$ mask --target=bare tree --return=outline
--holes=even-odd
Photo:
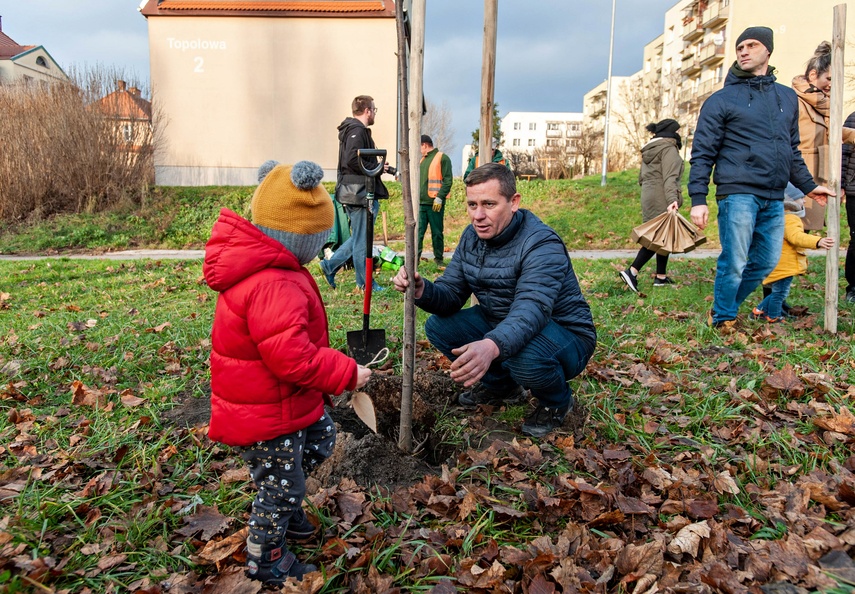
[[[551,146],[547,146],[536,147],[534,154],[544,179],[568,179],[572,178],[575,172],[575,155],[568,152],[566,147],[561,145]]]
[[[644,85],[642,79],[638,77],[624,82],[620,85],[619,94],[624,108],[615,114],[615,118],[625,131],[624,138],[626,145],[625,150],[629,153],[624,160],[628,163],[636,162],[641,149],[648,140],[650,135],[646,128],[648,124],[659,120],[658,98],[650,96],[652,90]]]
[[[422,133],[430,136],[435,146],[441,150],[446,151],[450,149],[453,144],[454,130],[451,125],[452,119],[452,115],[450,109],[445,101],[439,106],[426,99],[426,111],[422,117],[421,128]]]
[[[577,158],[581,163],[582,175],[586,176],[590,174],[595,163],[597,163],[601,157],[603,148],[603,130],[594,128],[591,124],[583,124],[581,136],[577,139],[576,152]]]
[[[503,151],[503,154],[508,161],[513,172],[517,175],[531,175],[540,176],[540,170],[537,162],[533,155],[527,151],[511,149],[507,151]]]

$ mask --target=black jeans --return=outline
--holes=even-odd
[[[845,260],[845,276],[847,283],[847,292],[855,292],[855,194],[851,195],[847,193],[846,206],[846,211],[850,237]]]

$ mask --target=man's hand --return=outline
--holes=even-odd
[[[372,370],[364,366],[358,365],[357,370],[357,377],[356,388],[361,388],[367,383],[369,379],[372,374]]]
[[[818,241],[817,246],[818,249],[824,249],[828,250],[834,246],[834,240],[829,237],[824,237]]]
[[[709,215],[709,208],[705,205],[698,205],[692,207],[690,212],[691,220],[699,229],[703,230],[707,226]]]
[[[825,206],[827,203],[827,197],[835,195],[831,190],[823,186],[817,186],[814,190],[806,195],[814,200],[821,206]]]
[[[402,266],[396,275],[392,280],[395,290],[404,293],[410,284],[410,281],[406,272],[406,268]],[[415,273],[414,282],[415,298],[417,299],[421,297],[424,291],[424,281],[417,271]]]
[[[433,211],[438,212],[442,209],[443,201],[440,197],[435,197],[433,202],[433,206],[432,207]]]
[[[675,201],[670,204],[669,204],[667,208],[667,212],[671,212],[676,211],[678,210],[679,206],[677,201]]]
[[[466,388],[474,385],[488,370],[492,362],[500,353],[498,346],[490,339],[482,339],[452,350],[453,354],[457,356],[451,367],[451,378],[458,383],[462,383]]]

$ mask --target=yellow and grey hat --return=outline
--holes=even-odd
[[[324,172],[318,164],[308,161],[301,161],[293,165],[276,165],[265,177],[256,189],[251,202],[252,221],[262,232],[281,243],[298,258],[301,264],[307,264],[320,252],[328,238],[334,222],[334,208],[331,197],[320,183]]]

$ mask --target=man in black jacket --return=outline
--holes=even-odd
[[[843,151],[841,184],[846,196],[846,214],[850,237],[845,260],[845,276],[847,283],[845,302],[855,304],[855,151],[853,145],[843,144]],[[846,118],[844,127],[855,127],[855,111]]]
[[[445,273],[432,283],[416,273],[414,281],[416,305],[433,315],[425,323],[425,333],[433,345],[452,361],[451,378],[471,389],[460,394],[459,403],[470,408],[482,404],[500,404],[521,400],[528,388],[539,403],[533,413],[526,418],[521,429],[527,436],[542,437],[561,425],[574,403],[568,381],[582,372],[596,347],[596,332],[589,307],[582,294],[565,246],[558,234],[529,211],[520,209],[513,173],[503,165],[492,163],[474,169],[465,181],[470,225],[465,229]],[[393,281],[396,290],[404,292],[410,283],[405,268],[401,268]],[[479,305],[463,308],[473,293]]]
[[[360,159],[357,153],[358,149],[371,149],[376,148],[369,127],[374,124],[377,109],[371,96],[357,96],[352,103],[353,117],[345,118],[338,128],[338,136],[340,144],[336,193],[338,197],[342,182],[355,183],[364,183],[365,176],[360,165]],[[366,225],[367,209],[364,205],[354,204],[343,204],[350,220],[352,232],[351,237],[343,243],[329,260],[322,260],[320,264],[325,278],[332,288],[336,287],[335,276],[338,270],[352,259],[357,287],[364,288],[366,281]],[[375,198],[380,199],[388,197],[388,191],[378,177],[376,181]],[[363,158],[366,167],[373,168],[378,164],[375,158]],[[376,216],[379,209],[378,203],[373,201],[372,216]],[[374,282],[372,290],[378,291],[383,289]],[[389,167],[387,162],[384,170],[388,171]]]
[[[736,40],[736,60],[726,77],[725,86],[707,99],[701,108],[693,144],[688,190],[692,200],[691,219],[700,229],[706,228],[709,212],[706,204],[710,175],[714,169],[721,254],[718,259],[713,294],[713,305],[707,320],[709,325],[727,332],[734,330],[739,306],[775,267],[781,255],[784,229],[783,195],[788,182],[823,205],[831,191],[815,183],[802,158],[799,149],[798,107],[795,93],[791,88],[775,83],[774,69],[768,65],[773,48],[773,31],[767,27],[749,27]]]

